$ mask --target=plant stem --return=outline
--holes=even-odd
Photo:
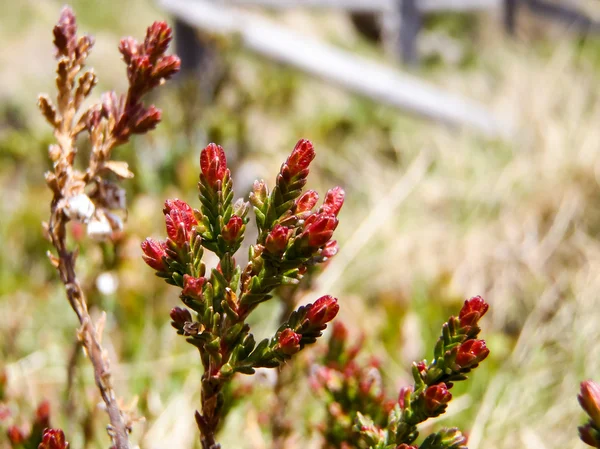
[[[220,449],[221,445],[216,442],[216,433],[220,420],[220,411],[223,400],[222,393],[222,380],[215,376],[212,376],[208,369],[203,375],[202,384],[201,396],[202,414],[196,412],[196,420],[201,436],[202,449]]]
[[[66,241],[66,222],[62,210],[57,205],[61,196],[55,195],[51,205],[51,216],[48,226],[48,231],[51,241],[57,252],[57,267],[61,280],[65,287],[68,301],[75,312],[81,325],[78,336],[93,366],[95,381],[106,407],[110,423],[108,427],[108,432],[116,449],[129,449],[128,435],[129,427],[125,422],[112,386],[110,375],[110,365],[106,350],[101,346],[101,335],[88,312],[86,300],[75,272],[76,252],[67,250]]]

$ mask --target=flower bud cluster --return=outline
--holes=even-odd
[[[478,323],[488,310],[488,304],[479,296],[465,301],[458,317],[452,317],[443,325],[442,334],[435,347],[434,359],[429,365],[425,360],[413,364],[414,385],[400,388],[397,401],[386,400],[381,384],[381,375],[377,364],[359,370],[356,362],[357,348],[346,348],[347,330],[340,324],[336,323],[329,343],[329,349],[323,364],[315,369],[311,378],[313,389],[321,394],[326,401],[327,419],[322,431],[325,439],[331,447],[371,447],[379,449],[418,449],[413,443],[418,437],[417,425],[426,420],[443,414],[452,398],[451,389],[455,381],[466,379],[465,374],[478,365],[489,353],[484,341],[476,338],[480,330]],[[429,435],[418,448],[422,449],[466,449],[466,439],[457,429],[451,428]]]
[[[413,363],[413,376],[415,380],[414,386],[401,389],[398,402],[400,408],[398,419],[405,425],[399,426],[397,436],[399,442],[411,443],[418,435],[416,424],[444,413],[448,404],[452,398],[450,391],[454,382],[466,379],[466,374],[474,368],[489,355],[489,351],[484,341],[476,338],[480,330],[478,323],[488,310],[489,306],[480,296],[466,300],[457,317],[452,317],[442,326],[442,334],[436,343],[433,360],[429,364],[425,361]]]
[[[116,99],[115,93],[107,95],[103,104],[102,113],[108,117],[112,116],[116,119],[112,133],[118,141],[126,141],[130,135],[144,133],[155,128],[161,119],[161,111],[153,105],[146,107],[141,103],[142,96],[172,77],[180,68],[180,59],[176,56],[166,56],[165,53],[172,38],[172,31],[165,22],[154,22],[147,30],[144,42],[140,43],[130,37],[122,39],[119,48],[127,68],[127,75],[130,86],[127,96]]]
[[[185,273],[176,270],[176,268],[188,262],[190,255],[190,248],[196,235],[195,228],[198,223],[197,218],[197,211],[192,210],[190,206],[182,200],[175,199],[166,201],[163,211],[165,218],[165,222],[167,237],[166,241],[159,241],[149,238],[142,242],[143,259],[150,266],[165,277],[171,277],[172,273],[168,272],[173,269],[168,267],[175,267],[175,271],[176,275],[174,283],[183,287],[183,277]]]
[[[164,211],[167,238],[163,242],[148,238],[141,245],[145,262],[169,283],[181,287],[180,297],[186,308],[175,307],[171,311],[171,325],[192,344],[199,349],[205,373],[203,377],[203,412],[195,415],[203,438],[211,433],[218,424],[221,415],[214,405],[222,402],[222,388],[235,372],[251,374],[259,367],[276,367],[308,345],[313,344],[340,309],[336,298],[326,295],[294,311],[271,338],[256,342],[245,319],[261,303],[271,298],[271,292],[279,286],[297,283],[309,265],[325,261],[338,251],[332,236],[338,222],[337,216],[343,203],[344,194],[341,188],[332,189],[319,209],[313,213],[318,197],[314,192],[301,196],[308,172],[308,165],[314,157],[312,143],[303,140],[298,143],[280,171],[274,190],[270,194],[264,182],[256,182],[250,197],[256,213],[260,233],[256,243],[250,247],[249,262],[244,270],[237,266],[234,256],[244,238],[249,205],[242,200],[233,201],[233,184],[223,148],[211,143],[200,152],[199,211],[180,200],[167,200]],[[202,259],[204,250],[212,251],[220,261],[208,274]],[[123,48],[135,48],[131,42],[124,42]],[[125,55],[132,54],[132,62],[136,52],[123,50]]]
[[[334,319],[339,310],[337,299],[329,295],[325,295],[316,300],[314,303],[301,307],[291,315],[287,322],[282,325],[275,338],[271,340],[271,346],[275,349],[274,356],[278,357],[277,350],[281,350],[284,355],[290,355],[300,350],[307,344],[314,343],[321,333],[327,326],[328,323]],[[279,359],[286,359],[279,354]]]
[[[309,172],[309,165],[316,155],[313,146],[308,140],[300,140],[282,166],[276,180],[273,190],[269,192],[265,181],[255,181],[250,197],[250,202],[254,208],[259,235],[257,242],[250,250],[250,260],[242,275],[242,283],[247,286],[248,293],[241,297],[241,303],[247,307],[253,308],[258,302],[265,301],[273,283],[297,284],[309,267],[326,262],[338,252],[337,241],[332,239],[333,234],[339,223],[338,216],[344,200],[344,191],[339,186],[328,191],[322,205],[315,210],[319,196],[314,190],[303,191]]]

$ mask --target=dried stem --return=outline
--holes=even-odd
[[[77,249],[71,251],[66,244],[67,222],[74,221],[87,224],[88,235],[100,240],[109,240],[114,232],[122,229],[122,219],[112,211],[125,210],[124,192],[112,178],[129,178],[133,176],[125,162],[111,160],[113,149],[128,140],[132,134],[142,134],[154,128],[160,120],[160,111],[153,106],[145,107],[141,102],[142,96],[165,81],[178,71],[180,63],[177,57],[164,55],[171,38],[171,29],[163,22],[156,22],[148,28],[144,44],[139,44],[132,38],[122,39],[119,49],[127,66],[129,85],[128,93],[119,97],[113,92],[104,94],[101,103],[80,112],[82,104],[97,83],[96,76],[92,70],[82,71],[93,42],[90,36],[78,37],[75,16],[69,8],[65,7],[53,31],[58,65],[56,82],[58,93],[55,106],[47,95],[40,96],[38,104],[42,113],[53,128],[56,142],[48,148],[54,171],[45,173],[46,181],[53,193],[50,218],[46,226],[47,237],[55,248],[55,254],[49,254],[49,258],[58,271],[66,292],[67,298],[80,323],[78,338],[93,366],[95,381],[106,407],[110,423],[108,430],[114,449],[129,449],[128,435],[131,430],[131,419],[121,410],[111,382],[110,364],[107,352],[101,344],[104,315],[97,324],[92,321],[84,293],[75,272]],[[73,167],[77,154],[76,137],[83,132],[87,133],[92,148],[86,170],[82,172]]]
[[[62,198],[55,196],[52,202],[51,218],[48,224],[48,231],[51,241],[57,252],[58,269],[62,283],[64,284],[68,301],[78,317],[81,326],[78,336],[94,369],[94,379],[106,407],[110,422],[109,432],[116,449],[129,449],[128,434],[132,428],[127,424],[119,407],[111,382],[110,365],[106,350],[101,346],[101,334],[93,322],[88,311],[84,293],[77,278],[75,270],[76,251],[68,251],[66,244],[66,223],[64,215],[56,206]]]

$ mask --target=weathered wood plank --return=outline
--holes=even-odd
[[[160,0],[161,7],[189,24],[218,35],[235,34],[246,47],[271,59],[288,64],[308,73],[374,100],[429,119],[453,125],[471,127],[492,136],[506,133],[506,128],[498,122],[488,110],[479,104],[445,92],[412,76],[406,75],[383,64],[356,55],[303,35],[291,31],[260,16],[203,0]]]
[[[246,6],[257,6],[282,9],[289,8],[320,8],[343,9],[352,12],[378,12],[387,11],[393,8],[395,0],[211,0],[215,3],[227,5]],[[482,10],[500,7],[502,0],[416,0],[417,7],[422,12],[445,11],[465,11]]]
[[[423,12],[440,12],[445,11],[464,12],[481,10],[498,9],[502,6],[502,0],[417,0],[418,8]]]
[[[399,7],[400,15],[400,28],[399,30],[401,54],[402,60],[407,64],[414,66],[418,64],[419,57],[418,52],[417,41],[421,25],[421,12],[418,6],[418,0],[395,0],[400,3]]]

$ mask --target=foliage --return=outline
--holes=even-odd
[[[256,215],[258,238],[249,250],[249,260],[244,270],[236,264],[234,256],[242,244],[250,204],[240,200],[233,202],[233,186],[224,151],[219,145],[211,144],[202,150],[200,158],[200,210],[194,210],[182,200],[167,200],[163,209],[168,237],[166,241],[145,240],[142,244],[145,262],[170,284],[180,287],[182,302],[195,313],[194,318],[188,309],[174,308],[171,312],[172,326],[200,351],[204,372],[202,376],[202,412],[196,412],[196,420],[201,433],[202,445],[205,449],[217,448],[215,433],[219,425],[224,405],[223,389],[235,373],[253,374],[260,367],[274,368],[280,366],[293,355],[314,342],[340,309],[336,299],[327,295],[295,311],[281,324],[273,337],[256,342],[246,321],[258,305],[272,298],[271,292],[278,287],[298,283],[308,267],[324,262],[336,253],[336,242],[330,239],[338,223],[337,217],[344,200],[344,191],[338,187],[329,190],[322,205],[313,212],[319,196],[312,190],[302,193],[315,152],[310,141],[300,140],[280,170],[273,189],[269,192],[265,181],[255,181],[250,199]],[[220,261],[207,278],[202,257],[205,249],[215,253]]]
[[[416,425],[443,414],[452,398],[450,390],[455,382],[465,380],[467,374],[489,355],[484,340],[477,340],[479,319],[487,312],[489,306],[480,296],[465,301],[458,317],[452,317],[442,326],[442,333],[435,346],[433,359],[430,364],[425,360],[413,363],[414,386],[400,388],[397,402],[387,399],[382,384],[382,377],[379,367],[373,362],[362,368],[356,359],[359,352],[359,346],[347,348],[347,329],[337,323],[331,337],[323,366],[314,373],[313,382],[323,391],[327,410],[327,418],[323,433],[328,448],[374,448],[379,449],[410,448],[420,434]],[[419,448],[440,448],[465,449],[466,438],[455,427],[428,435]]]

